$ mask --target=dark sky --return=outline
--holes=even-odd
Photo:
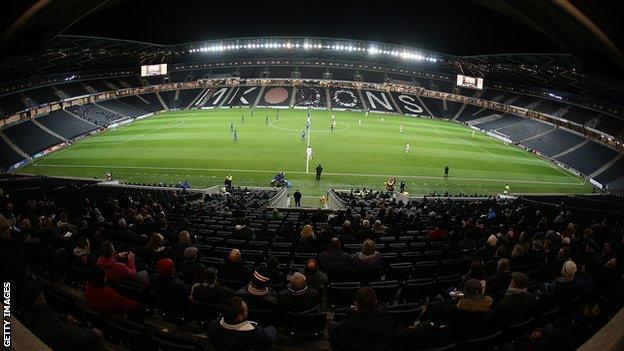
[[[117,3],[87,16],[66,30],[66,34],[99,36],[167,44],[237,37],[285,35],[298,36],[317,36],[367,40],[400,44],[457,55],[473,55],[495,53],[550,52],[562,52],[561,48],[545,35],[487,8],[465,0],[436,0],[432,1],[412,0],[363,0],[355,2],[337,0],[299,1],[272,1],[210,0],[198,1],[176,0],[130,0]]]

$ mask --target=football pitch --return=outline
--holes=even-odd
[[[404,178],[409,194],[420,195],[434,192],[494,194],[502,193],[506,184],[510,185],[511,193],[588,193],[592,188],[589,183],[527,152],[500,142],[464,126],[446,121],[405,116],[381,115],[371,113],[312,110],[310,121],[310,130],[306,130],[307,110],[266,109],[258,108],[172,111],[156,115],[79,141],[68,147],[40,158],[16,172],[103,179],[109,170],[117,180],[138,183],[148,183],[188,181],[194,189],[222,184],[226,175],[232,174],[234,185],[267,186],[277,172],[284,171],[287,179],[306,196],[321,196],[329,187],[337,189],[366,188],[382,189],[390,176],[397,177],[397,184]],[[314,168],[321,163],[324,170],[321,181],[315,181]],[[313,152],[306,174],[306,147],[309,141]],[[335,112],[336,130],[330,131],[331,114]],[[448,179],[443,177],[443,169],[448,165],[450,170]],[[231,124],[236,132],[236,141],[231,130]],[[404,150],[409,141],[409,154]]]

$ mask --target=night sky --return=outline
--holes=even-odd
[[[249,2],[241,1],[134,0],[120,2],[86,16],[66,30],[64,34],[86,35],[117,38],[163,44],[171,44],[207,40],[254,36],[316,36],[377,41],[411,46],[456,55],[475,55],[497,53],[562,52],[561,48],[547,36],[503,15],[475,3],[460,0],[412,1],[383,0],[350,2],[337,0],[331,1],[261,1]]]

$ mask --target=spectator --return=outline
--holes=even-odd
[[[28,257],[22,246],[13,236],[11,227],[13,226],[13,221],[5,218],[4,216],[0,215],[0,279],[5,282],[9,281],[17,285],[21,283],[25,279],[30,270],[28,262]]]
[[[21,321],[39,338],[50,347],[55,350],[105,350],[102,337],[103,335],[101,331],[95,328],[91,329],[79,327],[75,318],[70,315],[65,315],[52,311],[47,305],[44,293],[44,284],[38,280],[31,280],[23,284],[20,290],[20,299],[23,308]]]
[[[237,249],[232,249],[228,255],[226,260],[220,267],[218,271],[222,281],[237,282],[242,282],[243,284],[248,281],[251,274],[250,270],[245,266],[243,264],[241,258],[241,252]]]
[[[375,238],[378,238],[385,235],[386,233],[386,228],[382,223],[380,220],[376,220],[373,225],[373,230],[372,228],[373,233],[375,236]]]
[[[379,268],[383,267],[383,260],[381,255],[376,249],[375,242],[369,239],[368,239],[363,243],[361,252],[357,253],[352,256],[352,266],[355,268]]]
[[[146,245],[147,249],[148,249],[148,253],[152,262],[156,262],[161,259],[169,257],[169,251],[167,247],[167,243],[165,240],[164,236],[159,233],[153,233],[150,238]]]
[[[183,281],[175,277],[175,269],[173,261],[168,258],[160,259],[156,264],[156,268],[157,272],[150,277],[150,285],[153,291],[162,297],[167,299],[182,300],[186,300],[189,295],[189,290],[185,285]]]
[[[533,295],[527,292],[527,287],[529,282],[529,278],[525,273],[519,272],[515,272],[511,274],[511,282],[504,298],[494,307],[489,316],[489,324],[498,328],[503,328],[526,321],[533,316],[536,312],[537,303]]]
[[[316,238],[312,225],[308,224],[304,225],[300,233],[299,243],[305,245],[314,244]]]
[[[277,296],[274,290],[268,287],[269,279],[267,272],[255,270],[249,284],[236,292],[236,295],[240,296],[252,309],[276,309],[277,305]]]
[[[487,261],[493,257],[496,252],[496,248],[498,241],[498,237],[495,235],[490,235],[487,240],[484,246],[477,250],[476,255],[483,261]]]
[[[341,250],[341,241],[337,238],[332,238],[330,241],[329,249],[323,252],[318,255],[318,259],[319,267],[323,270],[346,270],[351,268],[351,261],[349,255]]]
[[[135,266],[135,255],[131,252],[123,252],[116,255],[113,244],[109,241],[104,241],[101,245],[100,252],[101,256],[97,260],[97,265],[101,267],[106,273],[106,278],[108,282],[116,282],[124,280],[134,280],[137,278],[137,274]],[[116,258],[120,258],[119,257],[127,259],[127,264],[117,262]]]
[[[233,232],[233,238],[245,240],[253,240],[254,238],[254,234],[252,228],[251,228],[247,225],[248,220],[245,218],[239,218]]]
[[[383,351],[390,351],[396,349],[396,328],[393,320],[388,314],[377,309],[377,301],[375,291],[369,287],[363,287],[358,290],[355,295],[354,310],[349,313],[346,319],[338,323],[332,322],[330,329],[330,341],[332,350],[337,351],[364,351],[368,350]]]
[[[95,265],[89,268],[87,272],[88,280],[85,286],[85,297],[91,308],[96,311],[105,314],[110,314],[127,315],[135,313],[140,310],[140,305],[138,302],[120,295],[114,289],[107,285],[105,273],[99,266]]]
[[[505,294],[509,286],[511,279],[510,268],[510,264],[508,259],[499,259],[498,264],[496,275],[495,275],[487,279],[485,287],[486,287],[485,291],[486,295],[493,297],[494,301],[499,301]]]
[[[438,240],[446,238],[448,235],[446,231],[436,226],[435,229],[429,231],[428,236],[429,239],[432,240]]]
[[[184,260],[184,253],[186,249],[192,246],[191,238],[190,233],[186,230],[182,230],[178,235],[178,240],[175,246],[174,251],[174,256],[176,263],[180,262]]]
[[[569,260],[564,263],[564,264],[561,270],[561,276],[550,283],[551,301],[555,301],[560,302],[569,300],[576,297],[577,293],[575,284],[574,284],[577,267],[573,261]]]
[[[90,247],[90,242],[88,238],[82,236],[77,239],[76,246],[73,251],[72,263],[79,268],[86,268],[95,262],[91,256]]]
[[[320,292],[324,289],[327,284],[328,280],[327,275],[319,270],[318,269],[317,261],[314,259],[308,259],[305,264],[303,273],[307,280],[308,286]]]
[[[211,268],[205,268],[200,274],[197,282],[191,288],[190,299],[197,302],[208,304],[220,304],[224,299],[232,297],[235,293],[233,291],[226,287],[221,286],[217,281],[217,271]]]
[[[273,344],[277,336],[277,332],[275,328],[271,326],[264,328],[258,327],[256,323],[247,320],[248,310],[246,303],[240,297],[232,297],[225,301],[222,308],[222,319],[211,321],[208,327],[207,333],[211,343],[220,351],[243,350],[269,351],[273,349]]]
[[[345,220],[342,225],[339,237],[341,242],[348,243],[357,241],[356,240],[355,236],[354,238],[351,222],[349,220]]]
[[[300,313],[310,312],[318,309],[320,297],[316,289],[310,288],[308,287],[306,278],[302,273],[295,272],[291,277],[288,285],[287,290],[281,292],[278,296],[278,305],[282,311]]]
[[[124,218],[120,218],[118,221],[117,229],[114,233],[115,239],[123,242],[134,243],[144,243],[143,239],[134,232],[128,228],[127,224]]]
[[[491,308],[493,301],[491,297],[483,295],[483,286],[477,279],[472,279],[467,281],[464,285],[463,295],[455,306],[450,312],[447,319],[451,325],[455,337],[459,340],[463,340],[483,336],[487,332],[487,328],[485,328],[486,318]]]
[[[362,220],[360,229],[359,229],[357,237],[362,242],[368,239],[377,240],[376,235],[372,232],[370,221],[366,219]]]
[[[192,284],[198,280],[200,274],[206,267],[198,261],[198,249],[195,247],[187,247],[184,251],[184,260],[179,264],[178,277],[186,284]]]

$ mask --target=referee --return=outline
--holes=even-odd
[[[446,167],[445,165],[444,172],[444,178],[448,178],[449,168],[448,164]]]

